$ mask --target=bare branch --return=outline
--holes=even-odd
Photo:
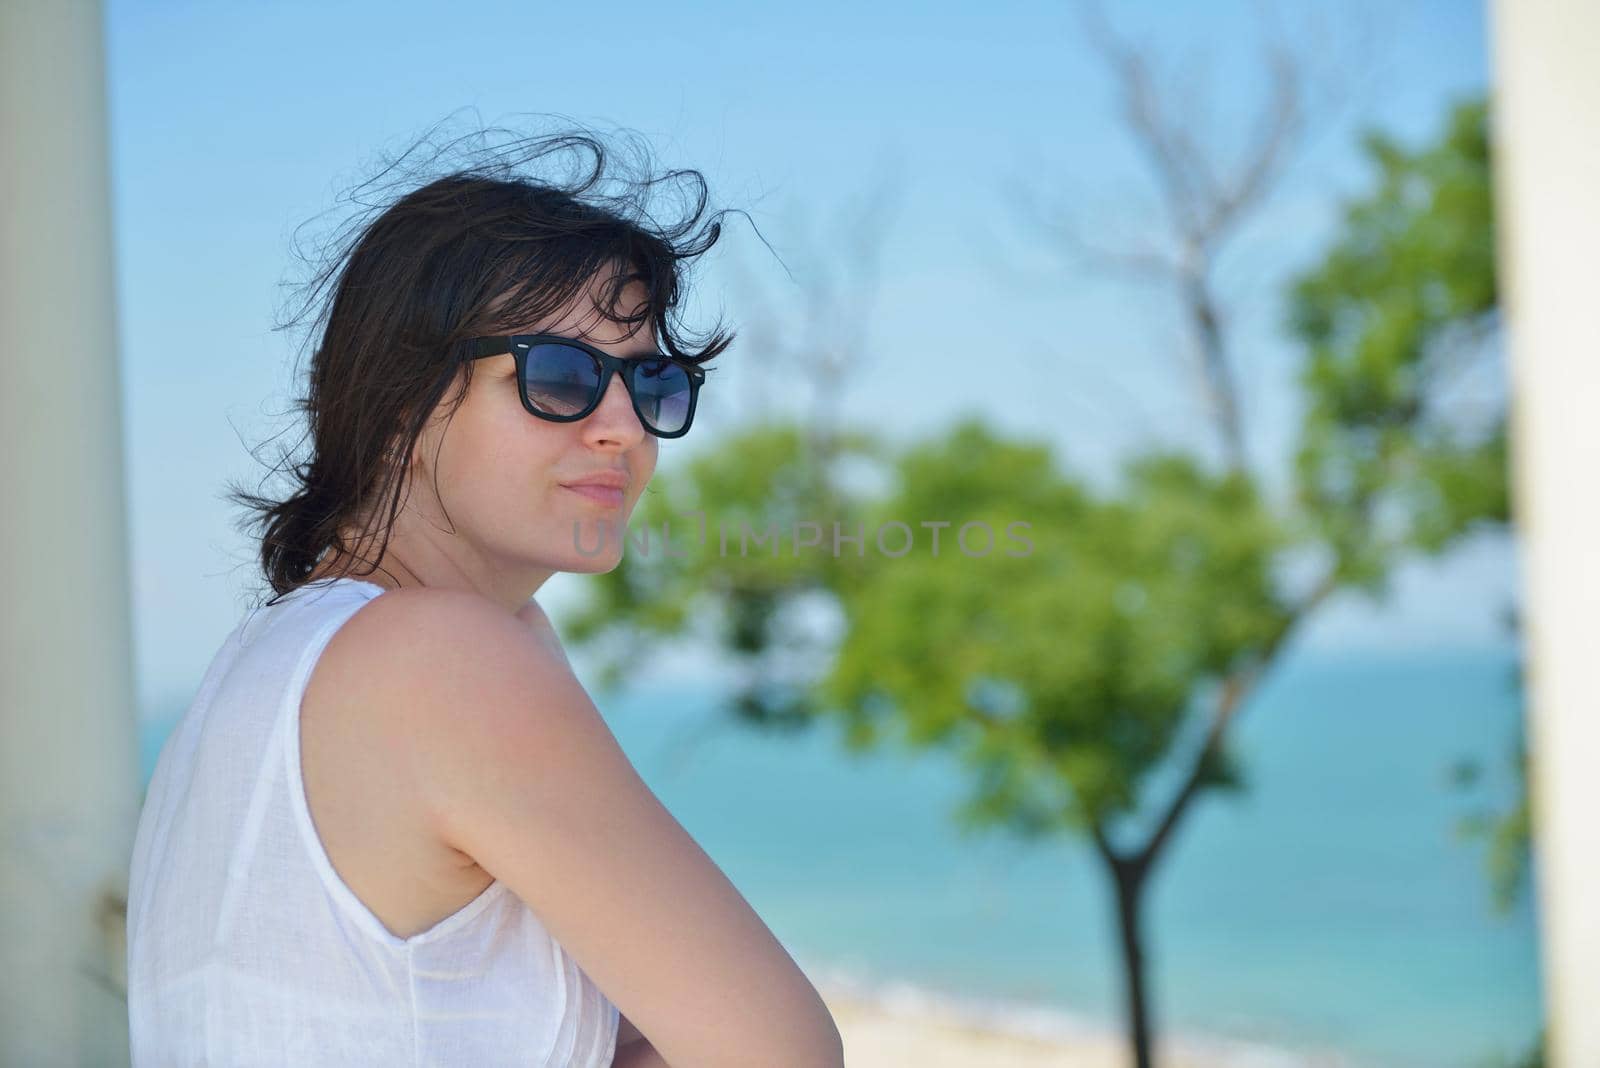
[[[1195,206],[1202,201],[1204,190],[1196,190],[1196,184],[1205,185],[1205,168],[1193,146],[1180,134],[1175,135],[1176,125],[1165,121],[1145,57],[1120,39],[1095,0],[1079,0],[1077,8],[1086,36],[1115,73],[1122,96],[1122,111],[1139,147],[1151,158],[1153,174],[1165,193],[1164,207],[1172,214],[1175,227],[1181,233],[1192,233]]]
[[[1145,158],[1172,223],[1171,250],[1164,255],[1099,247],[1059,225],[1050,227],[1055,240],[1076,253],[1152,277],[1166,276],[1183,308],[1200,366],[1206,407],[1231,469],[1247,468],[1242,410],[1237,383],[1236,356],[1214,270],[1219,251],[1249,217],[1259,214],[1292,151],[1301,141],[1305,126],[1305,59],[1284,45],[1263,7],[1263,65],[1271,85],[1267,100],[1247,147],[1231,165],[1220,162],[1221,150],[1204,142],[1204,124],[1194,119],[1205,95],[1190,80],[1178,93],[1158,86],[1150,56],[1117,35],[1097,0],[1078,0],[1076,8],[1086,39],[1105,62],[1120,92],[1122,115],[1129,134]]]
[[[1061,255],[1069,266],[1085,266],[1098,270],[1110,270],[1136,280],[1167,282],[1178,267],[1178,263],[1167,251],[1142,242],[1136,247],[1119,247],[1091,242],[1085,236],[1082,228],[1062,204],[1045,204],[1040,197],[1019,181],[1011,184],[1010,193],[1021,214],[1028,216],[1042,235],[1050,239],[1049,247]]]
[[[1198,229],[1197,238],[1209,245],[1219,244],[1246,212],[1266,196],[1271,179],[1296,141],[1301,123],[1301,85],[1294,59],[1278,45],[1268,46],[1266,61],[1271,71],[1273,89],[1256,141],[1233,180],[1218,188]]]

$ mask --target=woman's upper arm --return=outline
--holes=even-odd
[[[559,943],[671,1065],[841,1066],[838,1030],[816,990],[743,897],[641,780],[574,675],[520,620],[473,596],[452,591],[401,591],[381,597],[360,614],[385,670],[373,694],[392,714],[397,750],[442,841],[467,854],[528,904]]]

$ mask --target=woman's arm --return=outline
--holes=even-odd
[[[375,600],[346,625],[361,631],[374,669],[362,680],[359,699],[383,710],[384,746],[399,774],[407,775],[435,834],[509,886],[608,998],[648,1039],[619,1050],[618,1062],[715,1068],[843,1068],[842,1040],[826,1006],[812,984],[741,894],[642,781],[570,669],[527,625],[473,595],[438,589],[402,589]]]
[[[619,1028],[612,1068],[670,1068],[666,1061],[625,1015],[619,1012]],[[570,662],[550,620],[537,601],[531,599],[516,613],[516,617],[528,625],[538,637],[541,643],[558,654],[562,662],[570,666]]]

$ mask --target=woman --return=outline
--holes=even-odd
[[[135,1064],[232,1064],[840,1066],[840,1035],[815,989],[740,894],[640,780],[571,670],[534,594],[555,571],[602,572],[618,565],[625,522],[656,467],[660,439],[688,432],[707,361],[732,340],[719,330],[697,351],[684,351],[674,330],[684,264],[717,240],[717,215],[696,232],[706,201],[701,181],[690,219],[668,230],[644,223],[650,215],[585,198],[604,172],[605,150],[586,135],[541,146],[591,150],[596,164],[575,188],[466,169],[421,186],[383,209],[339,258],[304,401],[314,452],[286,501],[235,494],[260,513],[263,570],[276,595],[230,633],[157,762],[138,829],[129,898],[129,1010]]]

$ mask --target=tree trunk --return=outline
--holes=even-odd
[[[1119,861],[1112,866],[1115,889],[1125,989],[1125,1009],[1135,1068],[1151,1068],[1154,1064],[1152,1046],[1152,1028],[1145,977],[1144,940],[1141,925],[1141,909],[1146,870],[1142,865]]]

